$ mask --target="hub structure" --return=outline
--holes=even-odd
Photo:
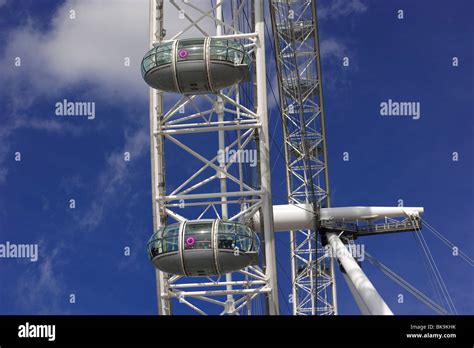
[[[290,251],[281,257],[291,257],[293,315],[333,315],[338,313],[334,270],[340,270],[362,314],[393,314],[352,255],[351,248],[357,238],[388,233],[420,230],[423,207],[331,207],[328,175],[322,71],[315,0],[217,0],[208,2],[185,0],[150,0],[150,46],[142,61],[142,77],[150,87],[150,134],[154,231],[147,245],[148,255],[156,270],[158,310],[161,315],[197,313],[202,314],[256,315],[261,314],[278,315],[280,311],[274,233],[290,233]],[[275,59],[285,155],[288,201],[285,205],[272,205],[268,120],[266,63]],[[267,57],[269,49],[265,20],[271,21],[274,57]]]

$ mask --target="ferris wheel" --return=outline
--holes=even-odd
[[[184,0],[150,0],[150,49],[142,60],[142,76],[150,87],[150,125],[154,232],[148,244],[148,255],[156,269],[156,282],[159,314],[166,315],[183,313],[248,315],[263,314],[278,315],[280,310],[278,272],[279,262],[275,247],[275,235],[281,233],[290,233],[289,257],[291,265],[292,313],[296,315],[338,315],[335,272],[340,269],[362,314],[393,314],[351,253],[355,238],[393,232],[420,231],[423,211],[422,207],[331,207],[327,155],[323,87],[316,4],[316,0],[217,0],[208,2]],[[269,95],[273,96],[280,113],[278,126],[282,128],[286,178],[287,205],[273,205],[271,180],[274,167],[270,160],[271,139],[268,102]],[[424,296],[424,301],[441,311],[441,307]],[[386,266],[371,258],[381,268]]]

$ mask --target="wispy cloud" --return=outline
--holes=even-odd
[[[92,230],[101,224],[108,206],[118,197],[125,193],[130,185],[129,181],[132,177],[132,173],[129,169],[131,163],[124,160],[124,153],[129,152],[131,157],[131,161],[135,161],[144,155],[149,145],[149,135],[146,129],[141,128],[130,134],[125,134],[125,142],[121,150],[110,154],[106,159],[106,165],[99,176],[94,192],[97,193],[84,215],[80,217],[80,227],[88,230]]]
[[[347,49],[346,45],[339,41],[334,38],[330,38],[322,40],[320,45],[321,55],[323,59],[328,58],[336,58],[341,59],[347,51]]]
[[[354,14],[359,14],[367,11],[368,7],[360,0],[329,0],[327,4],[323,3],[318,9],[318,17],[322,19],[327,18],[336,18]]]
[[[18,281],[16,297],[19,306],[24,310],[31,314],[59,314],[64,312],[62,304],[66,301],[65,287],[60,278],[60,272],[58,268],[60,264],[60,252],[62,247],[59,245],[51,249],[43,242],[39,242],[39,257],[37,263],[31,265],[25,273],[18,277]]]
[[[355,48],[352,41],[337,34],[337,35],[323,29],[320,46],[324,69],[324,76],[332,76],[325,79],[325,90],[337,94],[343,90],[351,88],[351,80],[343,76],[347,73],[353,72],[357,70],[357,63],[358,51],[356,46]],[[322,3],[318,1],[318,16],[321,21],[320,29],[331,26],[338,21],[346,21],[352,18],[358,17],[368,11],[368,6],[361,0],[330,0]],[[341,70],[344,56],[350,59],[351,68]]]

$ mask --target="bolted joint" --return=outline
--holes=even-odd
[[[223,114],[224,112],[224,103],[222,99],[220,98],[218,98],[216,102],[214,104],[214,111],[218,114]]]

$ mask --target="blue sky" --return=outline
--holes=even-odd
[[[105,1],[22,1],[2,0],[0,9],[0,242],[39,243],[39,262],[16,259],[0,259],[0,314],[156,314],[154,271],[145,253],[145,245],[152,231],[148,131],[148,90],[140,75],[139,62],[148,45],[147,1],[118,1],[108,8]],[[321,42],[332,202],[333,206],[368,205],[395,205],[402,198],[406,206],[425,206],[425,219],[469,255],[473,256],[473,86],[472,1],[400,1],[319,1]],[[411,233],[359,238],[370,253],[429,296],[434,297],[423,263],[421,250]],[[424,234],[459,313],[474,313],[472,267],[452,255],[450,250],[425,229]],[[366,262],[363,268],[395,314],[432,314],[430,310]],[[288,314],[287,298],[290,291],[288,237],[279,233],[277,242],[281,311]],[[96,102],[96,118],[58,118],[54,113],[54,104],[64,99]],[[274,203],[286,202],[283,161],[277,148],[281,146],[281,131],[271,126],[275,139],[271,154],[275,169],[272,174]],[[379,116],[379,104],[388,100],[421,102],[421,119]],[[341,314],[357,314],[358,310],[342,278],[338,275],[338,300]],[[272,126],[278,121],[278,112],[274,108],[270,112]],[[77,17],[73,22],[68,18],[70,9],[76,9]],[[122,161],[125,150],[131,153],[131,162]],[[398,294],[405,294],[405,303],[397,304]],[[123,57],[130,57],[131,67],[124,67]],[[69,209],[69,199],[76,199],[76,209]],[[348,68],[342,65],[343,56],[351,59]],[[14,58],[22,58],[22,67],[15,67]],[[452,57],[459,57],[459,66],[452,67]],[[452,152],[459,152],[459,162],[452,161]],[[397,19],[398,9],[404,10],[404,20]],[[124,247],[131,247],[131,256],[124,256]],[[21,152],[21,162],[14,161],[15,152]],[[76,303],[69,304],[70,293],[76,295]],[[343,161],[343,152],[349,152],[350,161]]]

